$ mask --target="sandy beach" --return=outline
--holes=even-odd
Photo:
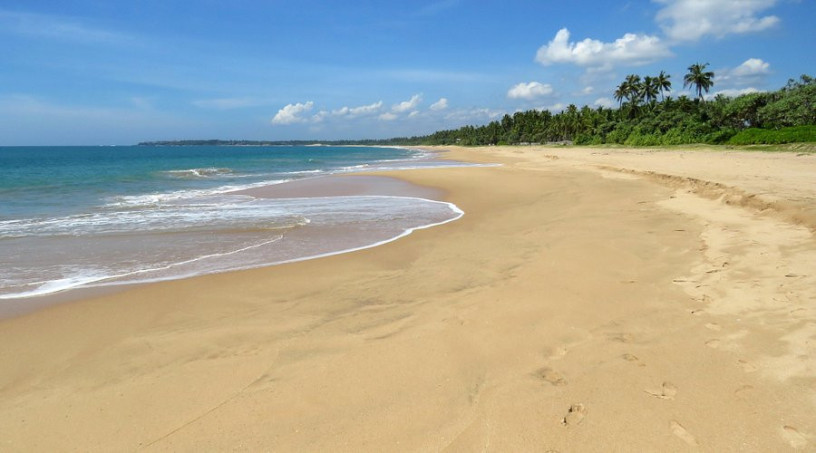
[[[816,451],[816,154],[597,148],[492,147],[447,149],[447,158],[502,166],[411,170],[385,174],[420,186],[463,209],[463,218],[372,249],[285,265],[151,284],[51,307],[0,322],[0,451],[555,451]]]

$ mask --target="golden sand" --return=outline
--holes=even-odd
[[[523,147],[451,150],[449,158],[502,164],[498,167],[413,170],[393,174],[407,181],[440,189],[467,214],[459,221],[425,230],[380,247],[304,262],[140,286],[119,293],[51,307],[0,323],[0,451],[590,451],[788,451],[816,449],[816,245],[813,234],[816,199],[816,155]]]

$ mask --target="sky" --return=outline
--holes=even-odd
[[[467,125],[481,125],[518,111],[536,109],[557,112],[569,105],[616,106],[611,93],[627,74],[656,75],[662,70],[671,76],[673,96],[692,95],[681,83],[689,64],[707,63],[716,76],[710,95],[776,90],[803,74],[816,75],[816,0],[543,0],[531,1],[451,0],[383,1],[251,0],[0,0],[0,146],[133,144],[143,141],[192,139],[309,140],[383,138],[420,135]]]

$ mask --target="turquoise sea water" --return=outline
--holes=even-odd
[[[0,299],[41,295],[83,286],[160,280],[271,264],[361,248],[394,239],[414,229],[455,219],[462,214],[454,205],[415,197],[350,196],[274,199],[257,198],[233,191],[326,175],[369,170],[409,168],[442,165],[421,151],[391,148],[333,147],[254,147],[198,146],[174,147],[120,146],[112,147],[0,147]]]

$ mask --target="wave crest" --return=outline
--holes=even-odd
[[[229,168],[224,168],[209,167],[205,168],[197,168],[178,170],[168,170],[161,173],[172,178],[185,179],[194,179],[209,178],[225,176],[235,176],[235,171]]]

